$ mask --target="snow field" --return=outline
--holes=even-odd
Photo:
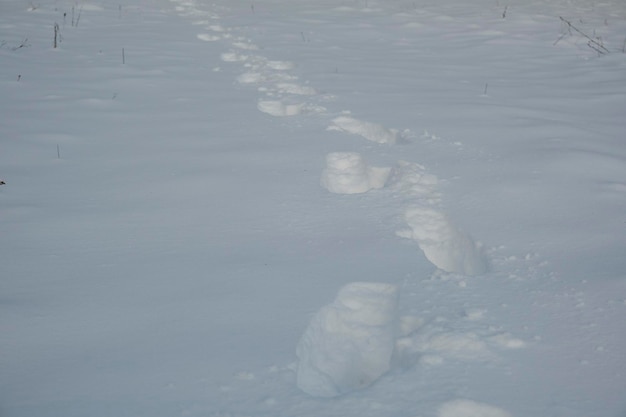
[[[623,417],[625,338],[619,326],[626,310],[623,266],[626,157],[623,152],[624,60],[619,52],[599,59],[582,37],[559,27],[558,15],[566,15],[618,52],[625,4],[581,0],[516,4],[384,1],[269,1],[252,5],[218,1],[132,1],[119,8],[97,0],[84,4],[80,28],[65,29],[63,47],[51,53],[49,23],[77,4],[59,1],[19,7],[18,20],[0,12],[0,66],[3,114],[11,115],[0,125],[2,170],[0,233],[13,237],[3,242],[2,341],[0,414],[11,416],[158,415],[169,416],[338,416],[502,417],[514,416]],[[11,51],[22,39],[27,31],[34,48]],[[39,38],[21,24],[36,18]],[[121,46],[128,52],[125,68],[118,62]],[[335,292],[335,300],[311,315]],[[39,68],[55,68],[44,78]],[[72,31],[82,36],[81,51]],[[121,25],[108,31],[112,18]],[[170,16],[173,7],[183,20]]]

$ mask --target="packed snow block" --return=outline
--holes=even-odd
[[[372,189],[381,188],[384,186],[391,171],[391,168],[374,167],[368,167],[360,154],[352,152],[333,152],[326,155],[326,167],[322,174],[321,185],[329,191],[333,193],[342,194],[349,194],[364,193]]]
[[[327,128],[327,130],[344,132],[360,136],[370,141],[382,144],[396,144],[398,137],[398,131],[395,129],[389,129],[378,124],[365,121],[346,116],[340,116],[332,120],[332,125]]]
[[[443,404],[438,411],[438,417],[512,417],[512,415],[507,411],[498,407],[493,406],[489,404],[481,403],[470,400],[462,399],[457,399]]]
[[[356,282],[347,285],[341,289],[333,302],[320,310],[312,319],[297,347],[298,366],[297,371],[297,385],[303,391],[315,397],[333,397],[368,386],[389,370],[395,345],[395,333],[397,325],[397,287],[393,284]]]
[[[280,101],[276,100],[262,100],[258,102],[257,107],[261,112],[277,117],[282,117],[293,116],[301,114],[305,104],[300,103],[292,104],[286,104]]]
[[[411,229],[410,237],[416,241],[428,260],[438,268],[447,272],[468,275],[478,275],[487,271],[487,261],[482,246],[474,241],[467,235],[453,225],[445,214],[430,208],[416,206],[408,209],[405,213],[405,218]]]

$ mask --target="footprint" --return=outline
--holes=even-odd
[[[232,43],[232,46],[239,49],[246,50],[259,50],[258,46],[257,46],[246,41],[237,41]]]
[[[464,399],[459,399],[447,402],[440,406],[438,412],[438,417],[478,417],[476,416],[485,417],[513,417],[510,413],[503,409],[491,405]]]
[[[470,236],[455,227],[446,215],[434,209],[415,205],[406,209],[404,217],[410,229],[410,238],[415,240],[427,259],[438,268],[446,272],[467,275],[479,275],[487,272],[487,263],[482,246],[472,240]]]
[[[317,91],[314,88],[306,86],[302,86],[294,83],[277,83],[276,87],[279,93],[287,94],[302,95],[316,95]]]
[[[329,191],[333,193],[342,194],[352,194],[363,193],[373,189],[382,188],[385,184],[392,168],[387,168],[371,167],[367,166],[360,154],[352,152],[333,152],[326,155],[326,167],[322,174],[321,185]]]
[[[332,120],[332,124],[326,129],[332,131],[339,131],[348,133],[358,135],[370,141],[382,144],[395,144],[398,138],[398,131],[394,129],[388,129],[378,124],[360,120],[346,116],[341,116]]]
[[[231,51],[229,52],[222,53],[220,57],[222,61],[227,62],[242,62],[247,60],[249,56],[236,53],[236,52]]]
[[[204,41],[210,42],[217,41],[221,39],[221,37],[213,35],[206,33],[199,33],[201,34],[197,34],[197,38]]]
[[[257,108],[262,112],[274,116],[279,117],[292,116],[296,115],[301,114],[305,106],[303,103],[291,104],[286,104],[280,101],[274,100],[262,100],[258,102]]]
[[[290,70],[294,68],[294,64],[292,62],[286,61],[268,61],[267,64],[268,67],[275,70],[279,70],[283,71],[286,70]]]
[[[303,114],[321,114],[327,111],[325,107],[313,104],[301,103],[287,103],[277,100],[260,100],[257,105],[257,108],[262,112],[278,117],[293,116]]]
[[[441,201],[441,196],[437,189],[439,181],[436,175],[428,174],[425,167],[419,164],[405,161],[398,161],[397,165],[394,170],[393,181],[393,188],[395,192],[401,195],[411,197],[415,197],[422,201],[431,205],[437,204]]]

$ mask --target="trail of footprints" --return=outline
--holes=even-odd
[[[321,174],[320,185],[333,194],[358,194],[384,188],[388,189],[404,203],[401,209],[406,226],[395,232],[397,236],[415,241],[428,260],[441,271],[463,275],[480,275],[488,270],[488,262],[483,247],[454,225],[453,221],[441,210],[441,197],[438,178],[418,163],[400,160],[393,166],[379,167],[370,165],[359,152],[332,152],[326,155],[326,165]],[[242,85],[255,87],[259,93],[258,110],[274,117],[289,117],[299,115],[312,115],[328,120],[326,130],[360,137],[381,147],[389,147],[408,140],[413,136],[411,132],[386,127],[380,124],[355,117],[349,110],[334,115],[322,104],[333,99],[331,95],[321,94],[312,86],[302,82],[290,72],[295,68],[293,62],[271,60],[259,54],[260,48],[248,39],[234,35],[231,30],[220,26],[218,15],[212,11],[198,10],[193,0],[171,0],[180,15],[192,18],[194,24],[203,28],[196,38],[206,42],[226,41],[230,47],[220,55],[222,63],[242,66],[243,72],[235,80]],[[506,333],[489,327],[485,334],[471,330],[460,332],[450,327],[442,317],[432,323],[425,323],[418,317],[403,316],[399,318],[399,338],[392,341],[394,354],[402,367],[418,360],[426,366],[436,365],[446,360],[486,360],[494,349],[515,349],[523,347],[526,343]],[[508,413],[480,403],[465,404],[454,401],[444,405],[446,409],[440,412],[441,416],[459,417],[468,410],[495,411],[491,415],[505,417]],[[462,318],[469,323],[482,320],[485,310],[468,310]],[[276,369],[271,372],[296,371],[299,380],[315,380],[314,376],[306,378],[297,365],[290,365],[286,368]],[[306,352],[312,348],[314,357],[327,341],[318,343],[309,341]],[[236,378],[234,384],[255,379],[254,374],[244,373]],[[368,305],[359,295],[355,300],[356,305]],[[309,365],[307,371],[317,372],[316,365]],[[318,331],[316,337],[324,339],[324,331]],[[388,287],[394,285],[374,284],[366,285]],[[383,297],[382,292],[369,297]],[[271,405],[277,401],[271,397]]]
[[[330,192],[340,194],[356,194],[387,187],[404,197],[405,205],[402,209],[407,228],[395,232],[398,236],[414,240],[430,262],[443,271],[465,275],[478,275],[486,272],[488,263],[483,247],[462,231],[441,211],[437,177],[428,173],[423,166],[413,162],[399,161],[394,167],[372,167],[356,152],[335,152],[327,155],[326,166],[321,176],[321,185]],[[220,58],[224,63],[239,64],[245,71],[237,77],[238,84],[256,87],[260,95],[257,105],[259,111],[275,117],[287,117],[299,115],[317,115],[330,118],[327,130],[360,136],[365,140],[384,146],[392,146],[410,136],[412,132],[389,128],[379,124],[354,117],[349,110],[332,116],[322,104],[332,99],[332,96],[319,94],[315,88],[299,81],[297,76],[289,72],[295,67],[292,62],[271,60],[259,54],[260,48],[248,39],[234,35],[218,23],[219,16],[213,12],[198,9],[192,0],[170,0],[177,4],[176,8],[179,14],[196,19],[193,23],[204,28],[203,32],[197,34],[197,38],[205,42],[224,41],[230,43],[229,49],[221,54]]]

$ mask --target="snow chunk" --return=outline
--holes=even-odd
[[[332,397],[368,386],[390,369],[392,356],[394,351],[397,308],[397,287],[393,284],[356,282],[343,286],[333,303],[322,308],[312,319],[297,347],[297,356],[299,360],[297,370],[297,384],[300,389],[314,397]]]
[[[292,62],[286,61],[268,61],[267,64],[268,67],[275,70],[289,70],[294,68],[294,64]]]
[[[278,83],[276,86],[279,92],[288,94],[303,95],[313,95],[317,94],[316,90],[311,87],[298,85],[293,83]]]
[[[341,116],[332,120],[332,125],[328,127],[328,130],[333,130],[345,132],[361,136],[366,139],[374,142],[384,144],[384,143],[393,144],[397,142],[398,131],[395,129],[388,129],[379,124],[363,121],[351,117]]]
[[[495,345],[502,348],[515,349],[520,349],[526,347],[526,343],[523,340],[515,338],[511,335],[507,333],[503,333],[497,335],[491,336],[488,340]]]
[[[220,57],[222,61],[227,62],[237,62],[246,61],[248,58],[248,56],[235,53],[236,52],[225,52],[227,53],[222,53]]]
[[[221,39],[219,36],[211,35],[213,34],[204,33],[200,33],[196,35],[198,39],[209,42],[217,41]]]
[[[427,259],[440,269],[447,272],[468,275],[478,275],[487,271],[487,263],[482,246],[473,241],[469,236],[456,228],[444,214],[433,209],[417,206],[412,206],[405,213],[405,220],[412,230],[411,237],[417,242]]]
[[[286,104],[276,100],[260,100],[257,107],[260,111],[276,117],[292,116],[300,114],[304,108],[304,104],[300,103],[296,104]]]
[[[259,50],[258,46],[255,45],[246,41],[237,41],[232,43],[232,46],[240,49],[247,50]]]
[[[452,401],[443,404],[439,409],[438,416],[441,417],[513,417],[510,413],[500,408],[490,405],[473,401],[471,400],[460,399]]]
[[[237,81],[241,84],[248,84],[259,83],[265,80],[262,74],[257,72],[247,72],[237,77]]]
[[[372,167],[368,167],[359,153],[349,152],[333,152],[326,155],[326,167],[322,174],[321,185],[332,193],[343,194],[350,194],[363,193],[373,189],[382,188],[387,180],[391,170],[390,168]]]

